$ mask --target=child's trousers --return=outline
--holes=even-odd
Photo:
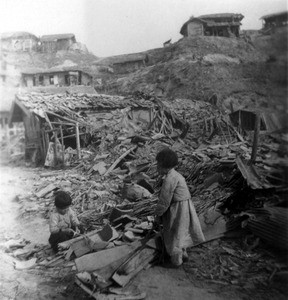
[[[49,238],[49,242],[52,248],[55,252],[58,252],[58,244],[65,241],[69,240],[73,237],[73,233],[68,233],[60,231],[61,232],[53,233],[51,234]]]

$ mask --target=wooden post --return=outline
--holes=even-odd
[[[260,114],[257,112],[255,115],[254,133],[254,137],[253,141],[252,152],[250,162],[250,164],[253,164],[256,160],[257,151],[258,145],[259,136],[261,119],[260,118]]]
[[[79,123],[77,122],[75,126],[76,135],[76,139],[77,153],[77,158],[80,159],[81,157],[80,143],[79,130]]]
[[[65,152],[64,154],[65,149],[63,135],[62,125],[61,124],[60,129],[61,140],[62,148],[62,153],[63,167],[65,164]]]
[[[54,166],[58,165],[57,164],[57,138],[56,129],[54,132]]]

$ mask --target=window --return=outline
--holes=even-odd
[[[65,75],[65,85],[70,85],[70,80],[69,75]]]
[[[54,83],[54,75],[49,75],[49,82],[52,86]]]
[[[41,75],[39,77],[39,85],[44,85],[44,77],[45,76]]]
[[[36,76],[34,74],[33,79],[33,86],[36,86]]]

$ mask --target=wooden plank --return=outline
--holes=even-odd
[[[65,164],[65,147],[64,143],[63,134],[62,125],[60,125],[60,134],[61,138],[62,150],[62,155],[63,167]]]
[[[114,261],[118,260],[126,256],[128,255],[126,254],[132,253],[139,247],[141,247],[141,242],[137,241],[131,244],[100,251],[95,253],[88,254],[76,259],[75,261],[77,269],[80,272],[85,271],[92,272],[98,269],[100,269],[110,264]]]
[[[133,277],[149,264],[156,256],[158,252],[157,250],[149,248],[145,248],[141,251],[126,264],[119,270],[113,274],[112,279],[118,284],[123,287],[127,285]]]
[[[257,112],[255,115],[255,119],[254,136],[253,141],[252,152],[250,160],[250,164],[253,164],[255,162],[257,154],[258,142],[259,138],[260,126],[261,121],[259,113]]]
[[[105,176],[109,174],[118,164],[118,163],[130,153],[138,147],[139,146],[135,146],[129,149],[118,158],[110,167],[105,174]]]
[[[93,231],[93,234],[89,234],[83,235],[74,239],[60,243],[59,246],[61,248],[66,248],[70,247],[73,250],[76,257],[80,257],[89,252],[102,250],[102,249],[106,248],[110,241],[114,240],[114,239],[118,238],[119,234],[118,233],[114,228],[107,224],[106,226],[99,231],[100,230]]]
[[[57,186],[56,186],[52,183],[50,184],[41,190],[36,193],[35,193],[37,197],[41,198],[42,197],[43,197],[50,192],[57,188]]]
[[[80,142],[79,130],[79,126],[78,121],[75,126],[76,138],[77,154],[77,158],[80,159],[81,157]]]
[[[108,241],[103,241],[100,236],[99,233],[96,234],[88,238],[85,238],[81,240],[74,243],[70,246],[71,248],[74,252],[77,258],[78,257],[82,256],[85,254],[89,252],[102,250],[102,249],[106,248],[109,243]]]

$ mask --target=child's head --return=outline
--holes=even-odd
[[[175,167],[178,163],[178,158],[176,153],[172,150],[168,148],[165,148],[158,153],[156,157],[158,171],[161,175],[162,174],[166,172],[170,169]]]
[[[70,205],[71,205],[72,201],[72,200],[69,194],[63,191],[58,191],[55,195],[55,201],[54,203],[59,213],[64,215],[68,210]]]

